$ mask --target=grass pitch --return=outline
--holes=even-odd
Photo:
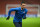
[[[22,27],[40,27],[40,17],[34,17],[36,18],[30,17],[31,18],[28,17],[27,19],[23,19],[22,22]],[[5,17],[3,18],[2,16],[0,19],[0,27],[15,27],[15,26],[13,22],[13,18],[12,17],[8,20],[7,21]]]

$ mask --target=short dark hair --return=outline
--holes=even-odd
[[[25,2],[21,2],[21,4],[22,6],[22,3],[26,3]]]

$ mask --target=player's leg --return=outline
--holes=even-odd
[[[21,27],[22,27],[22,22],[19,22],[20,26]]]
[[[15,27],[20,27],[19,23],[18,22],[14,22]]]

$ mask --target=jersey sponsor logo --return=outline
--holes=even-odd
[[[26,11],[22,12],[25,13],[25,12]]]

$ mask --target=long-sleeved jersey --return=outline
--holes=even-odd
[[[11,8],[8,13],[8,16],[10,16],[11,12],[14,11],[15,11],[15,14],[13,22],[22,22],[22,18],[24,18],[25,17],[27,12],[29,11],[25,8],[22,10],[21,11],[21,7],[17,7],[19,8]]]

